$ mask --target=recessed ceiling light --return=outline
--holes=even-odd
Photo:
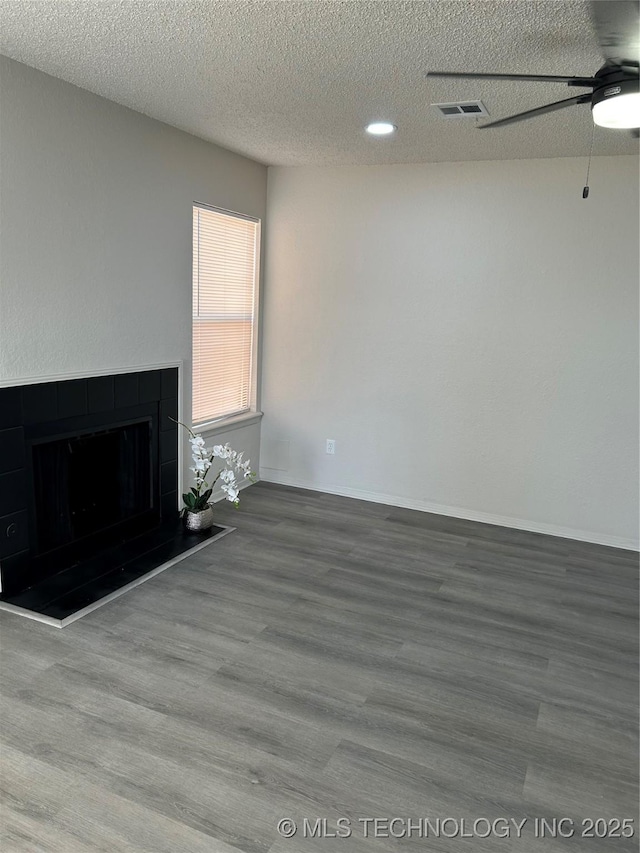
[[[366,131],[372,135],[381,136],[391,134],[397,130],[396,126],[388,122],[373,122],[366,127]]]

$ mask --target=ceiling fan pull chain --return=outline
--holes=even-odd
[[[582,195],[583,199],[588,198],[589,194],[589,178],[591,161],[594,141],[595,125],[596,124],[592,123],[591,141],[588,159],[587,170],[585,184]]]

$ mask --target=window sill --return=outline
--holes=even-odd
[[[262,412],[256,411],[254,412],[246,412],[216,421],[197,425],[193,427],[194,432],[200,433],[204,435],[212,435],[244,427],[260,421],[263,415]]]

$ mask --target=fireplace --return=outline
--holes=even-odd
[[[170,566],[234,528],[216,526],[203,533],[185,533],[178,512],[178,368],[165,369],[3,388],[0,392],[0,608],[62,627]]]
[[[7,600],[51,579],[75,573],[75,582],[123,564],[123,549],[129,554],[147,533],[156,545],[161,531],[175,533],[178,516],[178,428],[178,368],[165,369],[4,388],[0,388],[0,571],[2,600]],[[111,552],[113,560],[104,559]]]

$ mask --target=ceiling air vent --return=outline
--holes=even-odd
[[[453,118],[473,118],[490,116],[482,101],[476,101],[468,101],[455,103],[435,104],[430,105],[438,111],[440,115],[448,119]]]

